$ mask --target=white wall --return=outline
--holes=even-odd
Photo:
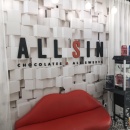
[[[44,3],[42,0],[18,1],[19,0],[10,2],[13,7],[10,9],[5,7],[5,17],[6,39],[7,50],[8,60],[8,66],[10,78],[10,95],[12,115],[13,122],[14,121],[21,117],[31,109],[38,100],[42,97],[51,93],[59,93],[60,87],[64,88],[66,93],[73,90],[81,89],[86,91],[96,98],[102,97],[103,88],[105,81],[105,76],[107,73],[107,43],[106,38],[107,26],[107,17],[106,4],[104,0],[96,0],[97,2],[94,1],[93,8],[90,12],[85,10],[83,1],[79,0],[65,0],[61,1],[57,9],[55,4],[54,6],[49,0],[44,0]],[[81,55],[88,61],[101,61],[90,64],[72,65],[73,62],[78,62],[79,64],[80,58],[74,59],[71,54],[73,50],[72,43],[76,39],[80,40],[81,45]],[[26,59],[18,60],[17,55],[20,37],[25,37],[27,42],[29,51],[30,59]],[[65,63],[63,66],[44,67],[36,67],[32,66],[32,68],[18,68],[16,64],[31,63],[38,63],[61,62]],[[37,56],[37,42],[36,42],[38,38],[46,39],[47,43],[43,45],[44,49],[48,55],[48,59],[38,59]],[[96,41],[98,41],[98,32],[100,36],[100,41],[104,42],[104,58],[98,57],[100,58],[95,57],[95,53]],[[59,59],[55,59],[53,55],[53,41],[55,38],[59,40],[59,53],[63,53],[63,58]],[[86,43],[89,39],[91,42],[91,57],[89,58],[86,57]],[[71,47],[70,44],[68,38],[71,39]],[[67,61],[69,65],[65,65]],[[45,15],[45,11],[48,13]]]

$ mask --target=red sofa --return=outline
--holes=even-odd
[[[42,98],[29,113],[16,122],[15,126],[15,130],[108,130],[110,127],[111,123],[111,119],[109,115],[102,105],[87,93],[81,90],[77,90],[66,94],[52,94]]]

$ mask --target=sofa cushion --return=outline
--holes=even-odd
[[[17,121],[15,127],[16,129],[21,127],[33,124],[46,122],[49,121],[60,118],[72,115],[79,113],[85,112],[96,108],[101,106],[101,104],[97,101],[94,98],[84,91],[80,90],[78,90],[65,94],[53,94],[43,97],[29,113],[24,116],[24,117]]]
[[[61,118],[47,122],[36,124],[31,125],[22,127],[17,129],[18,130],[108,130],[110,126],[111,121],[109,116],[105,109],[103,107],[99,107],[99,108],[94,109],[90,111],[77,114]]]

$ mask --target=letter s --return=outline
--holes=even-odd
[[[76,52],[72,52],[73,57],[75,58],[79,58],[80,56],[80,51],[78,47],[80,47],[80,42],[78,41],[74,41],[73,43],[73,47]]]

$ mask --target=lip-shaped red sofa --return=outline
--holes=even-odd
[[[15,130],[109,130],[111,123],[111,119],[108,113],[107,112],[99,102],[87,93],[84,91],[80,90],[76,90],[66,94],[53,94],[43,97],[35,106],[31,111],[15,123]]]

